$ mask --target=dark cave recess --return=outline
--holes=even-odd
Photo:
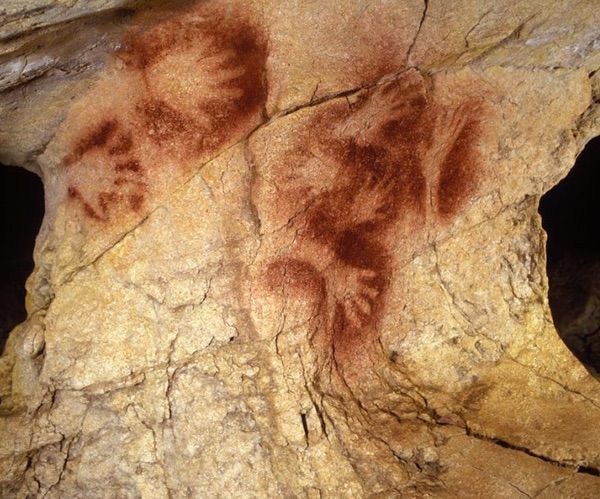
[[[33,269],[33,251],[36,237],[40,227],[44,213],[44,194],[42,181],[38,176],[22,168],[0,164],[0,242],[0,311],[0,351],[2,351],[9,332],[26,318],[25,303],[25,282]]]
[[[547,236],[547,270],[549,281],[549,301],[555,326],[564,342],[591,373],[598,376],[600,372],[600,159],[600,137],[596,137],[587,144],[578,157],[572,169],[564,179],[542,197],[539,209]]]

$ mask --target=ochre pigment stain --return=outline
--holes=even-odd
[[[274,164],[271,181],[277,184],[278,199],[256,201],[273,204],[268,210],[291,213],[284,230],[294,231],[293,243],[267,266],[264,277],[267,289],[316,306],[313,320],[319,323],[315,327],[326,340],[320,342],[340,370],[365,353],[365,346],[377,337],[386,305],[386,299],[393,271],[392,250],[400,245],[394,236],[402,224],[409,228],[403,232],[418,231],[428,217],[433,217],[439,226],[447,224],[460,212],[477,188],[480,168],[477,151],[480,124],[479,103],[472,99],[454,109],[444,109],[429,100],[423,79],[414,72],[366,93],[352,106],[343,100],[323,106],[310,121],[295,150],[287,153],[287,167]],[[317,173],[313,175],[303,172],[310,161]],[[307,185],[299,185],[298,179],[309,179]]]
[[[267,91],[265,72],[268,45],[260,31],[240,13],[205,2],[151,27],[128,35],[115,59],[122,65],[117,77],[134,89],[126,100],[113,102],[101,112],[86,121],[87,125],[73,138],[63,162],[67,175],[67,199],[78,207],[81,214],[90,221],[107,223],[128,212],[141,212],[151,197],[165,186],[154,186],[158,171],[168,169],[162,176],[174,178],[194,160],[206,159],[232,141],[239,140],[262,120]]]
[[[481,162],[478,151],[482,124],[482,103],[468,98],[454,106],[435,104],[419,72],[409,70],[401,77],[362,93],[354,103],[339,99],[311,108],[311,117],[305,127],[288,138],[293,145],[282,158],[254,158],[258,169],[271,169],[278,188],[272,197],[254,199],[259,212],[290,213],[284,228],[293,234],[293,243],[277,249],[265,267],[261,282],[270,294],[284,292],[303,303],[315,303],[316,341],[340,369],[353,363],[379,335],[394,269],[395,248],[405,243],[397,240],[398,234],[418,233],[425,224],[449,225],[477,192],[481,177]],[[229,144],[237,141],[263,121],[268,88],[266,83],[267,39],[260,29],[235,9],[215,7],[203,2],[147,29],[130,33],[116,56],[126,97],[112,101],[97,115],[85,115],[81,129],[70,142],[62,163],[67,177],[66,198],[89,223],[109,225],[125,214],[142,214],[153,196],[169,187],[169,178],[177,178],[193,160],[205,160]]]
[[[480,161],[477,155],[477,151],[474,145],[480,141],[480,121],[476,119],[480,115],[482,108],[482,103],[475,100],[466,103],[458,109],[457,118],[451,125],[455,134],[448,144],[449,148],[440,166],[438,182],[436,188],[436,196],[437,206],[439,217],[445,221],[453,220],[470,196],[474,194],[477,186],[477,175],[480,168]]]
[[[114,117],[103,121],[77,141],[73,153],[65,158],[64,163],[68,168],[72,168],[83,158],[93,152],[100,157],[102,165],[109,168],[103,169],[102,173],[113,178],[112,184],[105,189],[87,185],[87,192],[83,193],[82,188],[72,184],[67,188],[68,198],[79,205],[85,217],[96,222],[108,222],[115,213],[119,213],[125,210],[140,212],[144,205],[147,191],[147,187],[145,170],[138,159],[130,154],[133,142],[132,134],[120,130],[124,127]],[[135,198],[135,202],[130,201]]]

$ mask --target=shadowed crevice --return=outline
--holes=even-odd
[[[589,371],[597,377],[600,372],[600,231],[597,224],[600,219],[600,199],[598,195],[600,187],[600,137],[596,137],[587,144],[577,159],[573,168],[563,180],[541,198],[539,210],[542,217],[543,226],[547,233],[547,269],[549,281],[549,301],[555,326],[563,341]]]
[[[44,212],[44,193],[41,179],[36,175],[20,167],[0,165],[0,327],[0,352],[3,348],[10,331],[26,318],[25,303],[25,282],[34,268],[33,251],[36,237],[40,227]]]
[[[563,462],[535,452],[523,446],[515,445],[505,440],[499,438],[489,437],[474,431],[467,427],[466,432],[467,436],[502,447],[503,448],[523,453],[529,456],[550,464],[561,467],[573,469],[575,473],[578,473],[595,476],[600,476],[600,470],[590,466],[577,465],[569,462]]]

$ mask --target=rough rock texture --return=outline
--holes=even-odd
[[[544,236],[537,211],[539,197],[566,174],[584,143],[600,131],[600,12],[595,1],[307,1],[105,2],[11,1],[0,9],[0,162],[21,165],[43,175],[47,210],[35,251],[36,269],[28,282],[28,320],[13,331],[0,362],[0,477],[2,497],[597,497],[600,493],[600,387],[560,340],[549,315]]]

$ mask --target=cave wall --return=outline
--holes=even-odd
[[[36,171],[43,177],[47,210],[35,249],[36,268],[28,281],[28,319],[13,331],[0,362],[0,466],[5,496],[168,497],[174,496],[429,497],[595,497],[600,489],[599,385],[558,336],[549,308],[544,233],[538,212],[539,198],[568,172],[585,143],[600,132],[598,12],[593,2],[453,2],[274,2],[259,0],[251,2],[117,2],[66,7],[57,2],[41,3],[38,10],[12,1],[2,22],[0,160]]]

